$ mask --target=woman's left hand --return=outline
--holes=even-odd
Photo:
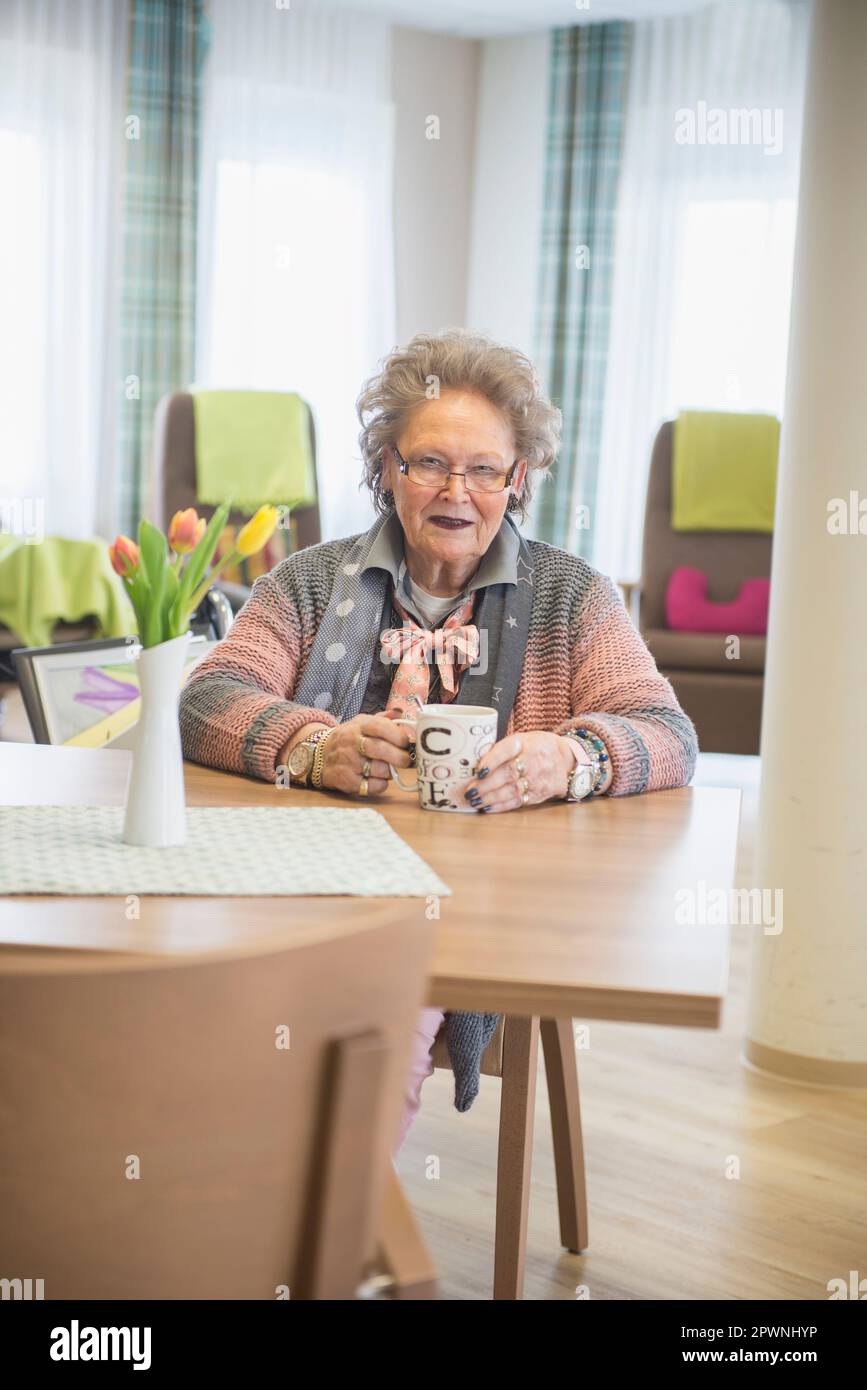
[[[503,811],[566,796],[569,775],[574,765],[574,758],[564,737],[549,732],[531,731],[511,735],[494,744],[481,758],[476,775],[468,781],[464,793],[475,792],[477,796],[467,797],[469,803],[480,810]],[[491,769],[486,776],[480,776],[484,768]],[[521,797],[525,791],[528,798],[526,803]],[[523,764],[523,771],[518,770],[517,763]]]

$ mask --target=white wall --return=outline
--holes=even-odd
[[[535,313],[537,298],[548,95],[548,58],[550,38],[548,31],[534,35],[486,40],[482,45],[476,140],[474,190],[467,307],[467,325],[533,355]]]
[[[465,324],[533,354],[547,118],[549,33],[475,41],[395,27],[393,38],[393,91],[396,110],[394,182],[397,337],[401,343],[417,331]],[[440,141],[425,139],[425,121],[430,114],[440,116]]]
[[[465,323],[480,50],[480,42],[397,27],[393,32],[393,97],[395,104],[394,211],[397,339],[402,345],[413,333],[460,325]],[[439,117],[440,139],[426,139],[427,117]]]

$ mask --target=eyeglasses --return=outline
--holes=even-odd
[[[484,464],[474,465],[461,472],[451,470],[443,463],[431,458],[406,461],[396,447],[391,446],[398,461],[399,471],[413,481],[421,485],[441,488],[446,485],[451,475],[463,477],[465,487],[469,492],[494,493],[502,491],[509,485],[519,460],[506,471]]]

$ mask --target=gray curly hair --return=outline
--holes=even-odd
[[[551,466],[559,450],[562,415],[541,389],[535,368],[524,354],[513,348],[499,345],[487,337],[461,329],[449,329],[437,334],[418,334],[402,349],[396,348],[383,360],[379,371],[365,382],[355,405],[362,428],[359,439],[364,471],[362,482],[369,486],[377,513],[384,516],[391,507],[383,486],[383,449],[396,443],[409,411],[431,398],[431,388],[474,391],[485,397],[510,423],[515,440],[516,457],[529,462],[522,493],[512,505],[524,521],[536,477]]]

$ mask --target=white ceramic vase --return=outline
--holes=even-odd
[[[123,840],[126,844],[154,847],[182,846],[186,837],[186,824],[183,761],[178,716],[178,700],[191,635],[187,632],[181,636],[140,651],[138,661],[141,695],[141,712],[134,732],[133,761],[127,796]]]

